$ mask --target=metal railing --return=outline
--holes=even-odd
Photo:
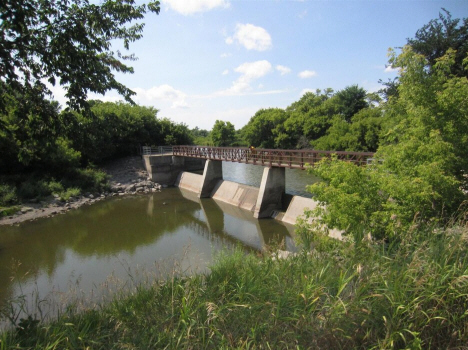
[[[141,153],[143,155],[162,154],[172,154],[173,152],[173,146],[142,146]]]
[[[219,147],[197,146],[172,146],[173,155],[190,157],[237,162],[267,166],[282,167],[305,169],[307,164],[313,164],[324,158],[330,158],[334,154],[341,160],[356,163],[360,165],[366,164],[368,159],[373,157],[375,153],[369,152],[324,151],[314,150],[291,150],[269,149],[260,149],[241,147]]]

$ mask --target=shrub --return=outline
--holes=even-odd
[[[16,203],[18,199],[16,193],[16,188],[6,184],[0,184],[0,206],[7,206],[12,205]]]

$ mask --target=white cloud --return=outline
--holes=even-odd
[[[310,88],[306,88],[302,90],[300,94],[300,97],[302,97],[305,93],[310,92],[316,93],[315,92],[317,91],[315,90]]]
[[[308,70],[306,70],[301,72],[297,75],[302,79],[309,78],[316,76],[318,74],[314,71]]]
[[[159,86],[155,86],[149,89],[135,88],[132,90],[136,92],[135,100],[141,102],[153,102],[153,100],[164,101],[168,101],[172,103],[171,108],[187,108],[188,106],[186,99],[186,94],[181,91],[176,89],[169,85],[164,84]]]
[[[231,44],[235,41],[242,45],[249,50],[264,51],[272,47],[272,41],[270,35],[264,28],[250,24],[237,24],[233,37],[226,38],[226,43]]]
[[[281,75],[285,75],[291,72],[291,69],[288,67],[280,65],[277,65],[275,69],[279,71]]]
[[[199,12],[203,12],[211,10],[215,8],[220,7],[226,8],[230,6],[229,1],[223,0],[161,0],[163,4],[167,5],[173,10],[183,15],[190,15]]]
[[[229,69],[228,71],[227,69],[223,71],[222,74],[222,75],[226,75],[229,74]]]
[[[243,93],[252,89],[251,82],[259,78],[264,76],[269,73],[273,69],[271,63],[265,60],[261,60],[263,61],[249,62],[244,63],[236,68],[234,72],[241,73],[241,76],[237,80],[233,82],[232,86],[228,89],[220,92],[217,94],[226,95],[237,95]]]
[[[394,68],[390,65],[387,65],[384,70],[385,73],[394,73],[398,72],[398,68]]]
[[[219,56],[222,58],[226,58],[232,56],[232,54],[228,53],[224,53]]]

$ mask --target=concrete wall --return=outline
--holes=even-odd
[[[220,180],[214,189],[211,195],[212,198],[233,205],[253,212],[258,198],[259,189],[255,187],[224,180]]]
[[[293,196],[293,197],[287,209],[284,213],[281,213],[275,218],[283,222],[294,225],[299,217],[305,218],[304,211],[307,210],[311,210],[315,209],[318,204],[318,202],[312,199],[298,196]],[[334,238],[341,239],[342,237],[342,231],[335,229],[330,229],[329,232],[329,236]],[[308,218],[309,223],[312,222],[313,218]]]
[[[143,162],[148,174],[152,181],[164,185],[171,186],[175,184],[180,172],[188,170],[192,171],[204,169],[205,160],[201,159],[168,155],[143,155]]]
[[[201,185],[202,181],[202,175],[188,172],[180,172],[178,177],[174,185],[177,187],[196,193],[198,193],[200,190]]]

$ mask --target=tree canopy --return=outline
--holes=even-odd
[[[122,40],[124,46],[128,51],[130,43],[141,38],[144,24],[132,22],[142,19],[146,12],[160,13],[159,1],[153,1],[146,4],[136,5],[134,0],[104,0],[98,5],[86,0],[5,0],[0,3],[0,82],[3,90],[8,89],[36,95],[40,99],[49,91],[44,83],[59,84],[65,88],[69,106],[75,108],[87,107],[87,92],[103,94],[113,88],[130,103],[133,92],[115,79],[114,72],[132,73],[133,69],[123,61],[135,59],[133,55],[123,55],[120,51],[113,52],[111,43],[115,40]],[[0,98],[0,107],[5,105],[3,93]]]
[[[461,19],[453,19],[449,11],[442,9],[443,12],[439,13],[439,17],[432,20],[417,31],[414,38],[407,38],[407,44],[412,47],[413,51],[422,55],[427,59],[429,65],[432,67],[437,63],[437,59],[445,55],[448,49],[455,49],[454,62],[451,66],[451,73],[455,75],[468,77],[468,73],[463,66],[463,61],[466,57],[468,53],[468,18]]]
[[[211,138],[214,146],[222,147],[231,145],[235,142],[236,134],[234,126],[232,123],[219,120],[216,120],[214,125],[211,131]]]

